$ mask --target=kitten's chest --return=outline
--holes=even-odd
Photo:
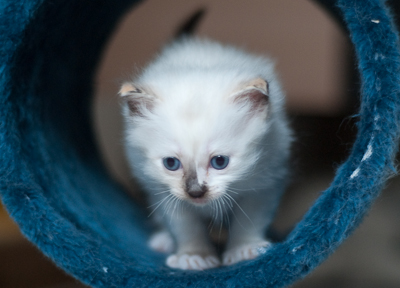
[[[195,209],[193,209],[193,213],[196,213],[202,220],[210,225],[210,226],[217,225],[225,224],[229,222],[232,215],[232,208],[225,203],[221,202],[215,201],[204,207],[195,207]]]

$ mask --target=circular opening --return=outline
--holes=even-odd
[[[176,29],[187,17],[200,7],[206,7],[207,11],[195,34],[244,48],[250,52],[270,56],[276,60],[277,71],[287,94],[287,106],[297,139],[294,144],[293,184],[284,198],[274,225],[276,239],[281,239],[305,213],[321,192],[328,187],[334,175],[335,164],[343,162],[353,141],[355,129],[351,120],[343,122],[343,115],[352,111],[352,100],[357,92],[350,88],[352,76],[351,63],[351,47],[346,35],[332,18],[328,17],[323,9],[311,1],[247,1],[233,0],[227,8],[223,0],[209,1],[205,4],[201,1],[179,1],[167,2],[160,0],[147,0],[129,12],[122,20],[118,28],[110,40],[99,69],[96,80],[96,94],[94,104],[94,117],[95,128],[103,155],[112,175],[132,193],[136,194],[136,185],[132,183],[128,166],[124,154],[122,134],[122,120],[117,92],[122,81],[129,79],[148,63],[165,44],[172,39]]]
[[[394,123],[394,120],[385,122],[393,122],[393,123],[389,123],[391,125],[389,128],[386,126],[385,127],[389,129],[382,129],[382,132],[377,129],[376,127],[378,124],[382,125],[387,123],[383,123],[382,117],[379,118],[380,114],[374,118],[374,116],[371,111],[364,111],[369,109],[364,109],[362,114],[363,116],[369,116],[367,121],[374,121],[374,123],[371,123],[375,125],[374,128],[375,130],[369,129],[369,127],[366,127],[365,120],[360,124],[363,124],[361,127],[363,130],[360,131],[373,132],[372,137],[363,137],[361,133],[360,137],[357,139],[356,146],[357,149],[353,151],[351,158],[349,158],[349,161],[346,162],[346,164],[343,166],[340,172],[336,178],[336,186],[332,185],[333,188],[331,189],[320,198],[319,201],[312,209],[307,217],[306,220],[300,224],[300,228],[295,231],[303,232],[290,238],[290,240],[284,243],[277,245],[272,248],[273,251],[275,251],[270,254],[265,255],[265,258],[263,258],[268,260],[269,256],[276,256],[278,255],[281,256],[286,253],[286,256],[291,254],[290,251],[294,253],[299,249],[302,248],[300,246],[296,247],[294,245],[297,244],[303,240],[304,238],[306,241],[315,241],[313,243],[316,243],[318,246],[316,249],[305,249],[300,254],[303,253],[303,256],[308,257],[306,260],[305,258],[300,258],[300,260],[305,260],[303,262],[296,261],[292,262],[293,265],[298,265],[294,268],[303,269],[300,271],[298,270],[291,275],[287,275],[288,270],[282,269],[282,271],[285,270],[283,275],[295,277],[293,275],[299,275],[301,274],[303,275],[313,268],[321,261],[321,258],[327,257],[329,251],[335,250],[335,243],[341,243],[341,240],[343,240],[349,233],[350,230],[354,229],[354,223],[346,223],[346,225],[343,226],[341,230],[334,230],[337,231],[337,235],[335,237],[331,238],[332,241],[338,241],[333,243],[328,243],[327,245],[330,250],[328,251],[324,250],[326,248],[325,245],[321,245],[326,243],[323,243],[326,240],[326,238],[320,238],[320,235],[318,235],[318,232],[320,231],[307,231],[307,229],[303,229],[309,227],[308,224],[311,223],[311,227],[319,227],[320,224],[319,216],[321,215],[325,217],[324,219],[328,219],[328,221],[325,221],[327,225],[323,226],[324,231],[332,231],[332,225],[336,225],[335,219],[338,220],[339,218],[345,218],[345,217],[339,217],[338,214],[341,214],[337,212],[339,210],[334,207],[329,207],[332,208],[326,213],[324,212],[325,210],[320,208],[326,208],[324,204],[332,204],[332,202],[336,202],[334,204],[343,205],[341,208],[345,207],[347,210],[343,212],[344,216],[352,215],[348,212],[351,212],[351,204],[369,204],[373,200],[355,199],[360,201],[351,202],[348,206],[346,201],[349,199],[345,197],[348,197],[351,191],[347,189],[342,189],[343,185],[341,187],[338,187],[337,182],[340,182],[341,180],[344,180],[346,182],[344,186],[345,188],[349,188],[347,186],[354,185],[355,180],[351,179],[359,177],[360,181],[367,180],[368,183],[365,184],[362,188],[366,189],[360,189],[356,191],[354,190],[356,196],[365,196],[365,195],[370,196],[373,199],[377,195],[380,186],[385,179],[383,179],[387,174],[381,171],[384,165],[381,165],[378,167],[379,165],[375,163],[374,165],[370,165],[368,168],[371,168],[372,171],[375,172],[377,175],[375,178],[379,179],[367,179],[366,172],[360,169],[361,163],[365,160],[368,160],[368,159],[375,160],[375,154],[374,157],[371,157],[372,153],[382,153],[378,155],[384,155],[381,158],[385,158],[384,160],[387,161],[384,164],[391,164],[391,159],[390,159],[394,145],[393,144],[396,139],[395,139],[398,135],[396,134],[395,128],[392,127],[397,125],[397,123]],[[367,39],[370,40],[371,47],[368,46],[367,48],[370,50],[366,50],[369,51],[368,55],[374,55],[374,52],[376,57],[375,61],[376,61],[376,69],[382,69],[378,71],[388,72],[391,67],[393,70],[390,71],[398,71],[400,69],[396,66],[398,62],[395,61],[389,62],[384,62],[385,57],[382,57],[386,55],[380,54],[374,51],[375,46],[386,48],[391,51],[391,53],[394,53],[391,56],[393,56],[393,59],[398,59],[398,55],[393,51],[389,49],[393,49],[393,45],[395,41],[393,38],[394,35],[390,33],[390,29],[388,28],[389,24],[388,23],[389,22],[384,13],[381,14],[382,20],[380,19],[373,19],[372,22],[364,19],[355,19],[354,22],[351,23],[353,26],[352,29],[356,29],[353,27],[359,28],[364,25],[371,25],[367,27],[371,27],[376,24],[385,23],[384,21],[386,21],[385,25],[380,25],[382,27],[375,30],[382,33],[381,34],[387,35],[389,40],[386,41],[392,41],[389,43],[391,46],[388,45],[383,45],[388,43],[382,43],[381,39]],[[397,108],[398,103],[395,100],[392,99],[395,98],[394,92],[391,91],[398,91],[398,85],[392,83],[389,83],[388,87],[390,87],[387,90],[381,93],[385,93],[384,95],[389,97],[383,99],[376,97],[379,93],[376,92],[376,88],[379,86],[379,91],[385,90],[385,86],[375,85],[372,87],[371,83],[364,83],[368,87],[364,89],[366,92],[371,92],[371,93],[365,93],[366,104],[363,107],[376,109],[375,113],[382,113],[382,110],[385,110],[387,112],[385,109],[382,109],[382,107],[378,107],[378,104],[389,110],[389,108]],[[251,263],[250,262],[246,264],[246,268],[250,269],[243,269],[249,272],[257,272],[262,271],[262,269],[255,271],[252,268],[255,268],[254,265],[259,265],[269,271],[268,273],[270,276],[273,276],[273,274],[270,275],[280,269],[281,267],[277,267],[280,264],[279,261],[269,262],[268,261],[255,261]],[[38,230],[30,229],[30,228],[25,230],[26,233],[29,234],[30,239],[33,239],[33,241],[37,241],[37,245],[45,243],[46,244],[50,242],[46,242],[48,240],[43,238],[37,237],[38,235],[42,235],[42,231],[39,231],[40,233],[36,233]],[[47,203],[44,195],[41,195],[40,191],[38,189],[31,193],[38,192],[36,201],[32,202],[32,205],[35,205],[35,202],[37,206],[29,206],[37,208],[39,204]],[[70,231],[70,227],[64,224],[70,224],[71,222],[68,223],[63,223],[63,221],[60,221],[58,223],[55,223],[51,221],[47,221],[50,227],[54,228],[55,225],[59,225],[59,227],[63,227],[65,230],[64,231]],[[225,19],[223,23],[229,23],[229,26],[231,30],[231,24],[236,22],[240,24],[246,21],[240,19],[240,17],[236,15],[236,17],[234,17],[230,21]],[[365,76],[365,60],[364,58],[368,56],[360,55],[360,66],[361,66],[360,71],[362,72],[364,78],[367,77]],[[376,145],[374,146],[375,150],[369,149],[369,145],[371,144],[374,139],[379,138],[379,141],[384,142],[385,145]],[[358,213],[354,213],[357,218],[354,218],[355,221],[359,221],[362,218],[363,214],[368,209],[364,208],[358,211]],[[85,245],[80,245],[80,248],[85,249],[87,243],[89,247],[92,243],[89,243],[88,239],[86,237],[77,239],[80,240],[80,243],[85,243]],[[158,275],[154,277],[160,277],[158,279],[163,279],[164,281],[169,281],[170,275],[167,275],[169,270],[165,270],[163,272],[166,272],[164,275],[158,276]],[[263,38],[264,40],[265,31],[263,29],[262,32],[254,32],[256,39],[260,39]],[[52,245],[51,247],[45,245],[41,247],[48,254],[54,253]],[[60,235],[54,235],[60,237],[58,239],[63,240],[63,236],[65,236],[67,240],[70,240],[74,235],[67,235],[68,233],[60,234]],[[249,36],[247,34],[236,33],[240,31],[239,27],[237,30],[233,30],[239,37],[242,40]],[[92,252],[98,253],[106,250],[112,246],[107,245],[110,244],[108,243],[100,248],[104,248],[105,250],[97,249],[98,247],[93,247],[98,250]],[[192,281],[192,278],[194,282],[190,282],[193,283],[197,281],[203,281],[203,279],[195,275],[196,277],[190,278],[192,275],[189,275],[186,279],[190,278],[189,281]],[[360,7],[350,6],[348,8],[350,12],[345,14],[348,16],[349,13],[354,13],[355,7],[359,9],[358,12],[360,12],[362,9]],[[254,16],[255,19],[262,18],[265,19],[265,13],[262,13],[261,17],[260,14],[257,14],[258,11],[253,11],[254,14],[251,15],[259,15],[256,17]],[[28,219],[32,220],[34,217],[20,217],[19,220],[21,223],[26,223],[24,221],[27,221]],[[78,25],[82,23],[74,22],[74,30],[73,31],[68,31],[73,33],[73,31],[76,31],[78,28],[81,29],[82,25]],[[366,37],[359,37],[362,38],[362,40],[356,39],[355,43],[358,45],[360,44],[360,41],[362,44],[367,44],[364,42]],[[15,201],[20,205],[21,201],[30,201],[30,197],[27,198],[19,197],[20,201]],[[219,27],[222,27],[223,25],[217,25],[218,29],[216,28],[213,30],[212,28],[207,35],[212,35],[213,32],[211,31],[219,31]],[[61,55],[65,53],[59,54],[53,51],[53,49],[48,49],[47,52],[54,52],[53,56],[56,58],[57,55]],[[61,72],[63,72],[62,69],[59,70],[56,69],[54,71],[59,71],[62,74],[58,75],[58,79],[63,79],[63,74]],[[62,48],[63,52],[67,51],[68,49],[65,49],[69,47],[65,47],[61,45],[56,45],[58,48]],[[289,109],[294,109],[294,105],[292,107],[290,103],[292,104],[296,102],[290,102],[290,95],[293,95],[289,93]],[[214,275],[211,275],[211,273],[208,273],[206,276],[209,278],[206,278],[207,280],[211,280],[216,278],[212,278]],[[254,47],[254,49],[250,47],[245,43],[246,46],[248,46],[249,50],[257,52],[259,48]],[[36,211],[43,212],[41,209],[26,209],[29,210],[28,212],[36,212]],[[112,272],[112,269],[108,270],[108,267],[101,267],[106,269],[102,269],[104,273],[109,273],[107,271]],[[258,277],[260,280],[264,275],[262,274],[256,274],[253,273],[254,277]],[[117,135],[117,137],[114,137],[116,143],[120,143],[120,135]],[[300,71],[300,74],[305,71],[304,67],[302,66],[298,68],[298,71]],[[280,28],[286,24],[287,20],[285,19],[286,22],[281,22],[282,23],[280,27],[276,28],[275,31],[278,31],[278,28]],[[272,33],[270,37],[266,37],[270,43],[273,43],[272,40]],[[222,40],[222,42],[227,42],[224,40],[225,38],[222,37],[218,39],[217,37],[212,37],[218,40]],[[236,277],[236,279],[232,279],[239,282],[247,280],[241,280],[240,277]],[[34,50],[31,51],[28,49],[26,51],[28,55],[31,52],[33,53],[38,52]],[[64,267],[70,268],[71,270],[74,270],[69,267],[75,267],[75,266],[69,266],[63,262]],[[92,253],[90,253],[89,257],[83,257],[86,256],[87,254],[83,255],[82,258],[85,258],[85,260],[89,259]],[[282,261],[284,262],[285,260],[287,263],[283,263],[286,264],[291,261],[286,261],[291,257],[286,257]],[[380,80],[375,74],[374,77],[370,77],[374,80]],[[247,15],[252,12],[252,11],[247,11],[246,13],[243,13],[244,10],[241,11],[242,13],[239,14],[247,14]],[[81,22],[83,20],[84,24],[86,20],[86,17],[82,17],[80,18]],[[56,66],[57,63],[52,63],[52,61],[47,61],[47,63],[50,63],[51,65]],[[154,270],[148,271],[151,276],[154,276],[155,274],[151,274],[154,273]],[[371,1],[371,3],[379,5],[380,2],[376,0],[375,2]],[[90,59],[89,64],[94,62],[94,59],[92,57],[89,57]],[[235,267],[227,272],[232,272],[232,270],[238,271],[239,269],[236,269],[237,267]],[[75,182],[72,179],[74,177],[68,178],[68,180],[71,180],[69,183]],[[39,30],[39,27],[33,27],[33,30],[37,31]],[[305,255],[304,251],[312,253],[310,258],[308,253]],[[293,45],[297,50],[297,52],[299,51],[299,46]],[[386,63],[389,67],[386,71],[384,65]],[[127,274],[129,274],[128,277],[131,277],[132,274],[129,273],[125,273],[125,278]],[[98,99],[102,99],[100,97],[97,97],[96,103],[101,103],[98,101]],[[229,35],[226,33],[222,33],[224,37],[228,37],[226,35]],[[281,72],[281,74],[285,80],[285,74]],[[300,111],[306,112],[304,110],[298,110],[297,113],[300,114]],[[60,259],[61,257],[59,255],[55,257],[56,259]],[[361,5],[356,1],[353,2],[354,5],[356,4]],[[124,72],[123,70],[122,73],[126,73],[126,75],[130,74],[130,72]],[[239,46],[243,45],[244,42],[238,43]],[[113,100],[107,103],[117,103],[117,101],[113,102]],[[369,98],[370,94],[374,97],[374,99]],[[391,116],[392,118],[395,118],[394,114],[388,115]],[[82,182],[91,182],[87,181],[84,178]],[[383,12],[378,10],[382,8],[379,7],[377,9],[378,12]],[[166,10],[160,9],[164,14]],[[52,88],[60,88],[60,86],[54,87],[53,85]],[[299,11],[295,11],[296,17]],[[271,15],[270,19],[273,19],[274,15]],[[257,35],[263,35],[263,37],[257,37]],[[120,67],[117,65],[118,71],[120,71]],[[47,93],[43,93],[43,95],[49,96]],[[107,217],[102,217],[102,219],[109,219]],[[126,232],[126,230],[120,229],[122,232]],[[298,254],[296,254],[297,260],[299,260]],[[365,15],[365,11],[369,12],[368,9],[365,9],[364,14]],[[37,36],[33,34],[30,35],[32,38],[35,38],[32,35]],[[89,207],[89,205],[84,205],[85,208]],[[63,27],[70,27],[66,25],[62,25]],[[47,70],[47,73],[50,74],[50,70]],[[55,217],[60,220],[62,217]],[[95,227],[101,230],[102,227]],[[309,262],[308,259],[311,259],[310,261],[313,261],[313,263]],[[246,42],[250,43],[250,40],[246,40]],[[81,55],[85,53],[79,53],[77,55]],[[71,241],[67,243],[68,245],[72,243]],[[201,29],[205,29],[205,26],[198,31],[201,31]],[[108,83],[110,83],[110,80],[107,78]],[[284,80],[285,87],[287,82]],[[116,101],[118,98],[113,96]],[[379,183],[374,182],[374,180],[377,180]],[[90,272],[96,272],[97,271],[91,270]],[[60,23],[57,24],[64,23],[63,21],[60,21]],[[87,37],[85,37],[86,42],[88,40]],[[110,127],[116,127],[110,124]],[[312,151],[312,154],[314,154],[316,151]],[[329,217],[338,217],[334,219]],[[74,248],[79,247],[76,244]],[[232,275],[227,275],[227,277],[231,277]],[[104,280],[105,278],[103,276],[100,276]],[[219,19],[220,22],[220,17],[218,16],[217,19]],[[116,86],[115,93],[118,88]],[[114,256],[114,254],[108,253],[107,255],[111,254]],[[82,276],[82,274],[79,274],[80,272],[76,273]],[[116,80],[112,79],[113,83]],[[96,193],[99,189],[93,189],[96,190]],[[23,191],[23,193],[27,192],[26,190]],[[9,198],[12,198],[12,196],[8,195],[7,196],[10,196]],[[65,254],[61,253],[62,257]],[[161,22],[162,17],[159,18]],[[357,20],[360,20],[361,22],[357,22]],[[81,43],[83,45],[88,43]],[[117,78],[124,78],[124,77],[117,77]],[[64,84],[66,87],[68,83]],[[41,86],[37,88],[44,88]],[[102,113],[99,113],[97,115],[101,115]],[[366,191],[368,189],[373,191]],[[85,203],[85,204],[92,204],[92,203]],[[52,238],[50,240],[53,241],[54,238]],[[44,242],[39,240],[46,240]],[[65,258],[62,260],[69,260]],[[131,267],[132,269],[135,269],[130,266],[127,269]],[[181,2],[177,4],[183,4]],[[248,7],[242,7],[244,9]],[[224,12],[226,12],[226,6]],[[93,15],[97,15],[94,12]],[[362,21],[368,21],[363,23]],[[146,37],[149,36],[149,32]],[[234,41],[228,41],[228,42],[234,42]],[[295,69],[293,68],[294,65],[290,68]],[[390,78],[390,76],[387,76],[387,78]],[[112,95],[115,95],[113,91]],[[389,112],[393,112],[394,109]],[[113,137],[109,137],[111,140]],[[118,148],[117,150],[123,150]],[[21,192],[23,187],[19,191]],[[14,199],[11,199],[11,203]],[[352,217],[350,220],[352,221],[353,219]],[[112,221],[112,225],[115,223]],[[344,229],[350,229],[345,231]],[[280,252],[273,254],[274,252]],[[279,275],[275,279],[279,278]],[[133,278],[131,282],[135,280]],[[47,38],[48,34],[45,35]],[[41,77],[38,78],[43,80]],[[347,3],[347,1],[342,1]],[[160,6],[158,8],[163,8]],[[175,6],[173,10],[175,11]],[[212,15],[210,10],[210,15]],[[137,23],[137,25],[142,23]],[[374,27],[379,27],[379,25]],[[136,42],[141,42],[136,40]],[[91,46],[93,48],[95,45]],[[85,57],[89,55],[84,55]],[[39,62],[39,64],[44,62]],[[58,89],[63,91],[63,89]],[[104,95],[109,95],[106,93]],[[321,130],[321,132],[326,132]],[[91,181],[92,183],[96,181]],[[366,193],[362,195],[359,194]],[[307,234],[307,232],[312,232]],[[280,36],[282,33],[279,33]],[[317,37],[315,34],[314,37]],[[49,46],[52,48],[50,45],[47,47],[48,48]],[[389,135],[389,132],[392,133]],[[389,152],[386,152],[387,149]],[[45,164],[46,168],[48,167]],[[57,169],[54,169],[55,172]],[[96,222],[92,221],[91,223]],[[170,7],[172,12],[172,8]],[[187,14],[185,13],[185,17]],[[42,56],[39,52],[40,56]],[[27,59],[23,57],[23,59]],[[101,73],[99,75],[103,75]],[[99,76],[99,80],[101,77]],[[365,90],[365,89],[369,89],[369,90]],[[393,97],[391,99],[388,98]],[[378,101],[376,99],[379,98]],[[61,131],[59,131],[61,135]],[[44,155],[48,155],[44,153]],[[34,228],[39,229],[37,227]],[[95,244],[99,244],[96,242]],[[157,281],[157,279],[153,283]],[[116,263],[117,261],[113,262]],[[286,266],[282,267],[285,268]],[[112,273],[108,274],[111,275]],[[184,275],[187,276],[188,274]],[[184,17],[182,17],[182,20]],[[49,24],[51,21],[49,21]],[[159,21],[156,21],[158,23]],[[206,21],[204,23],[207,23]],[[79,49],[77,49],[80,52]],[[135,49],[132,49],[132,51]],[[65,63],[68,61],[65,61]],[[101,89],[98,90],[101,91]],[[66,100],[66,103],[68,100]],[[368,122],[368,124],[371,124]],[[73,143],[73,141],[70,142]],[[121,146],[118,146],[120,148]],[[75,193],[75,195],[78,195]],[[336,197],[336,199],[333,198]],[[112,259],[115,260],[115,258]],[[275,258],[275,260],[278,260]],[[228,269],[224,271],[227,271]],[[76,270],[74,272],[77,272]],[[147,271],[145,271],[145,274]],[[99,273],[96,273],[96,275]],[[227,273],[225,275],[230,273]],[[393,79],[388,79],[393,80]],[[296,110],[291,110],[296,111]],[[358,164],[359,166],[357,167]]]

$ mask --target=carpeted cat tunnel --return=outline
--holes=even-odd
[[[381,0],[319,0],[326,8],[345,23],[353,41],[358,58],[362,95],[358,126],[358,136],[348,160],[340,167],[330,188],[324,191],[302,220],[282,243],[276,244],[265,254],[255,260],[202,272],[172,270],[164,265],[164,257],[147,249],[146,242],[149,232],[144,211],[126,196],[119,185],[113,182],[102,164],[95,144],[89,115],[92,92],[92,79],[103,48],[118,19],[134,4],[135,0],[105,1],[90,1],[2,0],[0,4],[0,176],[1,200],[26,237],[36,245],[61,268],[88,285],[98,287],[283,287],[305,276],[330,255],[354,230],[360,223],[389,176],[395,173],[394,160],[398,145],[400,112],[400,59],[397,36],[390,14]]]

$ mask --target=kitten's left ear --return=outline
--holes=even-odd
[[[154,105],[155,97],[141,88],[136,88],[133,84],[129,83],[124,83],[119,92],[120,96],[124,98],[129,108],[130,112],[132,116],[144,116],[146,110],[150,112]]]
[[[269,86],[267,81],[261,78],[257,78],[242,84],[232,96],[233,98],[233,102],[238,104],[245,105],[249,105],[252,112],[265,113],[265,116],[267,116],[269,103]]]

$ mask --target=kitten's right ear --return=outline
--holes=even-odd
[[[135,87],[132,83],[124,83],[119,91],[119,95],[125,100],[128,107],[132,116],[139,116],[143,117],[146,110],[151,111],[154,105],[155,98],[144,90],[145,89]]]
[[[247,105],[250,109],[252,115],[257,114],[261,114],[267,117],[269,108],[269,86],[267,81],[261,78],[257,78],[242,84],[232,96],[234,103]]]

